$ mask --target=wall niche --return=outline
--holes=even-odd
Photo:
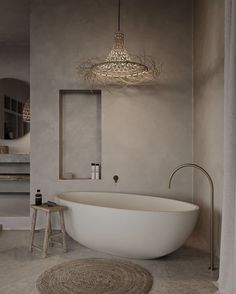
[[[92,179],[91,174],[91,164],[94,163],[101,165],[101,90],[59,90],[60,104],[60,115],[59,119],[60,123],[60,159],[59,178],[63,180],[67,180]],[[100,173],[100,179],[101,177],[101,171]]]

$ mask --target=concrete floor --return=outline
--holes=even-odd
[[[40,274],[47,269],[55,265],[72,259],[97,257],[95,258],[115,258],[110,255],[105,254],[91,250],[80,245],[68,237],[69,253],[61,253],[61,249],[54,247],[49,249],[50,256],[45,259],[41,259],[41,253],[35,250],[33,254],[29,253],[28,248],[30,231],[4,231],[0,233],[0,294],[36,294],[35,285],[35,281]],[[182,248],[170,255],[159,259],[149,260],[131,260],[150,271],[154,278],[154,283],[150,294],[173,294],[206,294],[215,292],[216,288],[212,282],[217,279],[218,272],[211,273],[208,269],[209,260],[209,256],[204,250],[200,249],[202,247],[196,238],[192,238]],[[38,241],[42,241],[43,231],[36,234]]]

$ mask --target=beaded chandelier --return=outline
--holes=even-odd
[[[30,99],[28,99],[24,105],[23,110],[23,121],[29,123],[30,121]]]
[[[120,30],[120,0],[118,0],[118,31],[115,33],[114,44],[112,49],[105,60],[101,60],[97,58],[92,59],[82,64],[79,68],[79,72],[83,74],[85,80],[91,83],[105,85],[129,85],[144,84],[148,82],[153,82],[157,77],[160,73],[161,69],[160,65],[157,66],[151,57],[143,56],[132,56],[132,59],[124,46],[124,34]]]

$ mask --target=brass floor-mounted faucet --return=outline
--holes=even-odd
[[[174,175],[177,171],[183,168],[188,167],[192,167],[198,169],[204,173],[207,177],[210,185],[211,193],[211,203],[210,222],[210,265],[209,269],[213,271],[214,269],[215,271],[214,261],[215,257],[214,256],[214,249],[215,251],[214,240],[214,185],[211,177],[207,171],[205,169],[198,165],[193,163],[186,163],[176,167],[173,171],[169,179],[169,190],[171,187],[171,182]]]

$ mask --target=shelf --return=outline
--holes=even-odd
[[[63,177],[58,180],[68,181],[73,180],[77,180],[92,181],[94,182],[101,181],[101,177],[100,179],[84,178],[73,178],[67,179],[69,178],[63,178]]]
[[[15,163],[13,164],[23,163],[25,164],[30,163],[30,155],[28,154],[0,154],[0,164],[4,164]]]
[[[6,181],[29,181],[30,179],[30,175],[28,174],[0,174],[0,181],[3,181],[1,180]]]
[[[18,195],[16,196],[21,195],[30,195],[30,192],[11,192],[7,191],[9,192],[4,192],[0,191],[0,195],[5,195],[3,196],[10,195]]]

